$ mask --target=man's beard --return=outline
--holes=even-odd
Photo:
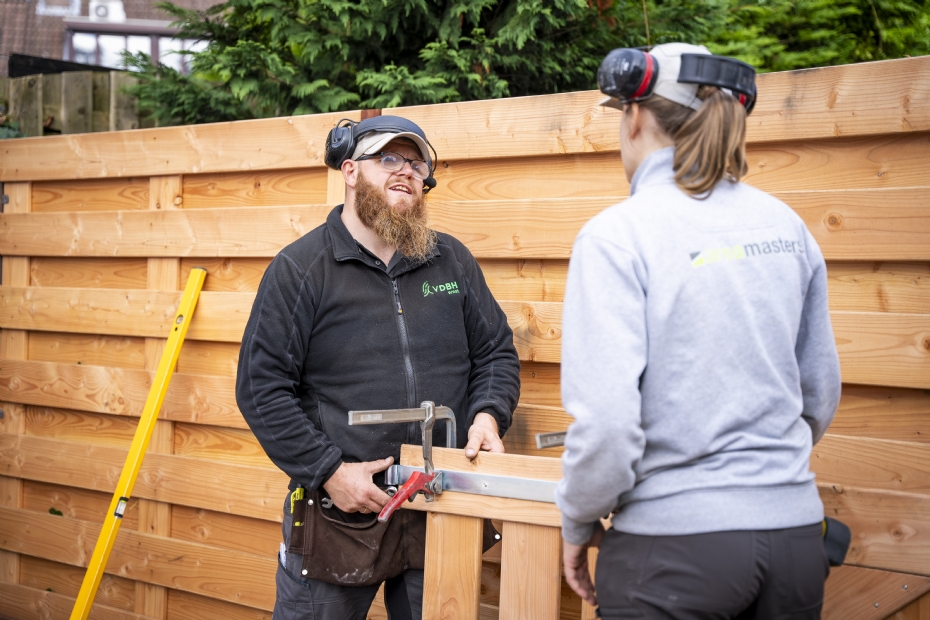
[[[403,256],[418,262],[426,259],[435,247],[437,242],[437,234],[430,229],[426,208],[425,196],[421,193],[417,198],[411,195],[409,199],[398,205],[398,209],[393,208],[388,201],[385,189],[376,186],[359,173],[355,193],[355,206],[356,214],[364,225],[373,231],[387,244],[398,249]]]

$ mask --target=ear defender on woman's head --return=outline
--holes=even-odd
[[[755,69],[749,65],[736,59],[711,54],[705,47],[679,43],[669,43],[656,46],[648,53],[634,48],[621,48],[613,50],[605,57],[600,66],[597,77],[599,89],[610,98],[600,104],[618,108],[625,104],[644,100],[656,94],[679,104],[697,110],[703,102],[696,96],[699,85],[714,86],[724,90],[738,99],[749,114],[752,110],[756,101]]]

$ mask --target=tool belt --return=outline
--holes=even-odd
[[[365,586],[378,584],[409,569],[424,569],[426,517],[422,512],[402,510],[386,523],[377,522],[378,514],[345,513],[338,508],[319,490],[309,491],[298,487],[291,495],[291,510],[293,518],[287,552],[302,555],[301,576],[337,585]]]

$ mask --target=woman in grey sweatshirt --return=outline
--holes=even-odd
[[[596,596],[585,559],[587,547],[602,544],[597,566],[596,597],[603,618],[819,618],[827,567],[821,536],[823,508],[809,465],[811,450],[833,418],[840,396],[839,364],[828,311],[826,270],[822,253],[800,217],[778,199],[738,181],[745,172],[745,112],[737,93],[678,81],[682,54],[710,55],[704,47],[668,43],[652,49],[648,60],[659,78],[635,97],[624,97],[604,84],[625,68],[615,52],[602,63],[599,83],[613,98],[604,103],[622,108],[621,150],[632,197],[593,218],[579,234],[573,249],[564,304],[562,350],[562,400],[574,420],[567,434],[556,501],[562,512],[566,575],[576,591],[593,605]],[[612,527],[605,534],[599,520],[613,512]]]

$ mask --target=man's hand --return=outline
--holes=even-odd
[[[475,415],[472,425],[468,430],[468,441],[465,449],[465,453],[468,458],[473,459],[477,456],[479,451],[485,451],[501,453],[505,452],[504,446],[499,436],[497,421],[495,417],[487,413],[480,412]]]
[[[323,486],[336,506],[344,512],[378,513],[385,504],[390,500],[389,496],[372,482],[373,474],[386,470],[393,462],[393,456],[375,461],[355,463],[342,463],[336,471]]]
[[[582,545],[575,545],[563,540],[563,557],[566,580],[572,589],[584,600],[593,606],[597,605],[594,585],[591,579],[591,568],[588,562],[588,548],[599,548],[604,536],[604,530],[601,524],[597,523],[591,538],[588,542]]]

